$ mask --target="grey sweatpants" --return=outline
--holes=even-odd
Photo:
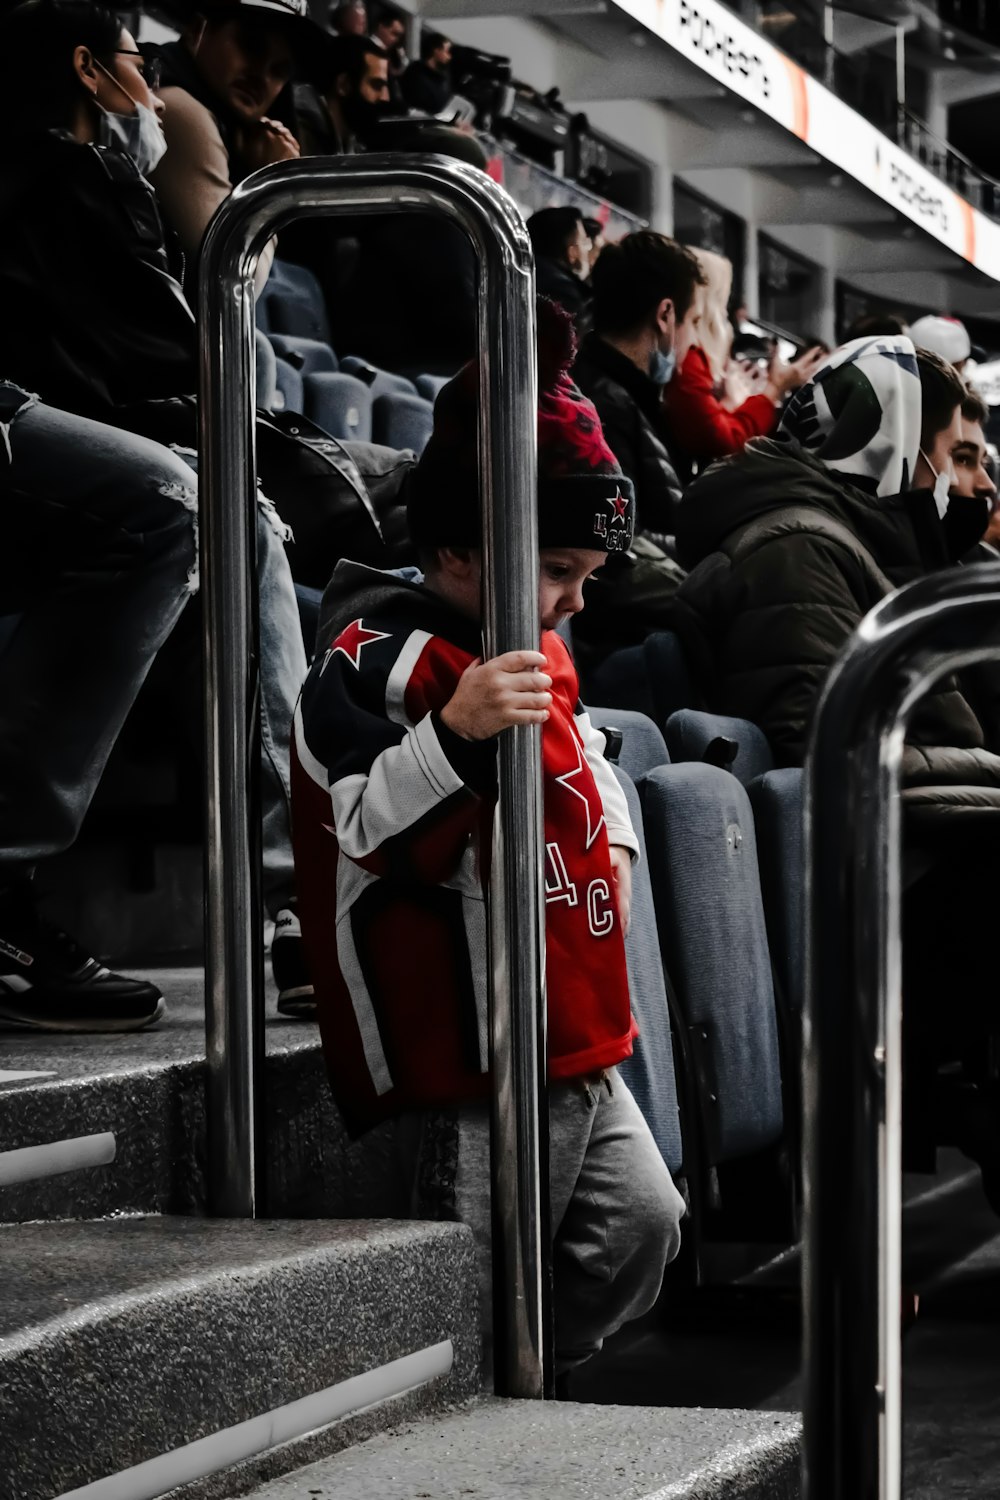
[[[606,1337],[654,1306],[666,1266],[678,1253],[684,1203],[669,1174],[642,1114],[615,1068],[600,1076],[549,1086],[549,1181],[552,1236],[556,1374],[562,1373],[599,1352]],[[477,1247],[480,1313],[486,1356],[492,1346],[492,1303],[489,1106],[484,1105],[400,1122],[399,1140],[417,1184],[412,1207],[418,1216],[456,1218],[472,1227]]]

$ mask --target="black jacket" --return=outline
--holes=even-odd
[[[0,369],[56,407],[119,425],[130,425],[127,414],[138,404],[193,393],[197,387],[195,320],[180,283],[181,259],[168,248],[155,195],[128,157],[98,146],[82,145],[60,131],[8,138],[0,155],[0,213],[4,227],[0,249]],[[194,435],[190,417],[184,432]]]
[[[740,455],[714,466],[688,489],[678,512],[677,543],[681,561],[692,570],[676,597],[674,618],[711,709],[749,719],[764,729],[780,765],[802,765],[820,688],[847,639],[870,610],[897,587],[950,562],[930,491],[879,500],[837,479],[809,455],[772,439],[757,439]],[[921,705],[910,726],[903,773],[910,786],[953,783],[1000,788],[1000,757],[985,750],[983,727],[952,679],[946,679]]]
[[[677,506],[681,496],[681,486],[662,435],[664,423],[660,389],[631,360],[593,333],[585,337],[573,369],[574,380],[596,406],[608,443],[627,477],[631,479],[636,490],[637,530],[656,537],[673,536]]]
[[[591,296],[587,283],[558,262],[547,257],[539,256],[536,261],[536,293],[558,303],[572,317],[579,332],[583,332],[588,319]]]

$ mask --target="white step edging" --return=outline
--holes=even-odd
[[[116,1137],[111,1131],[4,1151],[0,1152],[0,1187],[7,1187],[61,1174],[109,1164],[114,1161],[116,1153]]]

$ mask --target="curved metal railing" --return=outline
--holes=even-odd
[[[479,261],[479,330],[482,383],[480,430],[484,539],[484,647],[487,655],[538,647],[534,262],[524,223],[512,200],[482,172],[452,160],[396,154],[292,161],[261,170],[242,183],[220,207],[205,237],[200,267],[201,401],[201,530],[208,794],[206,954],[210,1200],[215,1213],[249,1216],[262,1211],[264,1186],[260,1131],[263,1042],[263,956],[259,832],[258,624],[255,563],[254,270],[266,241],[292,219],[315,215],[346,217],[392,211],[432,213],[461,227]],[[539,729],[517,727],[500,739],[498,801],[489,889],[491,1056],[493,1078],[494,1276],[498,1391],[540,1397],[547,1380],[549,1235],[542,1172],[546,1156],[543,842]]]

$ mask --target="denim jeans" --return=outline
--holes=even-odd
[[[0,615],[20,615],[14,634],[0,650],[0,885],[29,873],[38,861],[70,846],[76,837],[115,741],[155,657],[197,588],[196,484],[193,459],[144,438],[44,406],[11,385],[0,382]],[[294,890],[289,818],[289,736],[294,703],[307,667],[281,523],[265,500],[258,507],[258,561],[261,631],[262,787],[265,898],[273,915]]]

